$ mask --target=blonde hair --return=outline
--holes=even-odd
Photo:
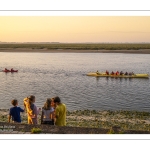
[[[30,95],[29,97],[24,98],[23,102],[24,100],[24,106],[27,112],[31,115],[33,115],[33,109],[34,105],[32,105],[33,101],[34,103],[35,97],[34,95]]]

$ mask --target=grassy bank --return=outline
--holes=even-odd
[[[73,112],[67,111],[67,126],[76,127],[83,127],[98,128],[102,128],[109,129],[114,126],[115,126],[119,127],[122,131],[125,130],[135,130],[150,131],[150,112],[146,112],[130,111],[99,111],[91,110],[93,111],[88,110],[84,110],[84,111],[79,110],[77,111],[71,111]],[[8,110],[0,110],[0,122],[7,122]],[[22,119],[22,123],[27,123],[27,118],[26,113],[22,113],[21,115]],[[40,125],[40,115],[38,115],[38,122]]]
[[[25,43],[27,44],[20,43],[22,44],[15,44],[8,43],[4,44],[0,44],[0,49],[3,48],[24,48],[41,49],[46,49],[44,48],[51,50],[63,49],[65,50],[69,49],[74,50],[135,50],[146,49],[150,49],[150,44],[146,44],[146,43],[143,44],[139,43],[141,44],[128,43],[124,44],[118,43],[119,44],[111,43],[103,43],[105,44],[99,43],[101,44],[93,43],[75,43],[53,43],[45,44],[37,43],[31,44]]]

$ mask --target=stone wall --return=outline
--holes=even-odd
[[[110,134],[114,133],[117,134],[121,133],[126,134],[150,134],[150,132],[148,131],[136,131],[132,130],[124,131],[122,132],[119,127],[112,127],[111,129],[93,128],[74,127],[66,127],[68,126],[62,127],[58,126],[42,125],[34,125],[22,124],[14,123],[0,122],[0,134],[9,134],[16,133],[20,134],[27,133],[31,133],[31,129],[36,128],[40,128],[42,132],[40,133],[46,134],[44,133],[51,134],[106,134],[110,133]]]

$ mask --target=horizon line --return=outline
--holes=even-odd
[[[5,42],[0,41],[0,44],[10,44],[8,43],[13,44],[15,44],[19,43],[17,44],[22,43],[20,44],[29,43],[41,43],[54,44],[59,44],[63,43],[68,44],[73,44],[78,43],[82,44],[83,43],[83,44],[90,43],[94,43],[92,44],[98,43],[102,44],[109,43],[122,43],[120,44],[129,43],[146,43],[144,44],[149,43],[150,45],[150,42]]]

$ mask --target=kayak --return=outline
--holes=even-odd
[[[114,77],[117,78],[115,77],[124,78],[149,78],[149,74],[141,74],[127,75],[108,75],[105,73],[101,73],[91,72],[87,74],[87,76],[91,76],[100,77]]]
[[[9,70],[5,71],[7,70],[2,70],[2,71],[7,73],[8,72],[18,72],[18,70],[12,70],[14,71]]]

